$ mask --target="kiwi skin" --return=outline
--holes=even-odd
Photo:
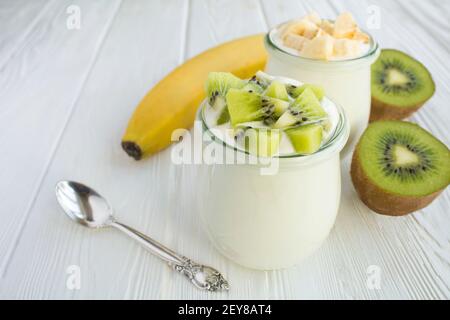
[[[353,184],[360,198],[367,207],[380,214],[391,216],[402,216],[416,211],[425,207],[433,201],[445,188],[442,189],[428,195],[420,197],[406,196],[389,193],[385,191],[373,183],[365,174],[360,163],[358,152],[358,143],[353,154],[350,173]]]
[[[419,61],[411,57],[413,59],[419,64],[423,66],[424,69],[428,71],[433,89],[433,92],[429,98],[417,104],[406,107],[400,107],[383,102],[376,99],[372,94],[371,99],[371,110],[370,114],[369,121],[370,122],[381,120],[402,120],[410,116],[424,105],[434,94],[436,86],[433,78],[426,67]],[[382,49],[388,51],[396,51],[408,56],[408,55],[398,50],[392,49]]]
[[[401,120],[407,118],[423,106],[426,101],[417,105],[406,108],[402,107],[398,107],[387,104],[378,100],[372,96],[371,101],[371,109],[370,113],[369,122],[381,120]]]

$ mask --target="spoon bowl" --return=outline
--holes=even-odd
[[[81,183],[70,181],[59,181],[56,186],[56,197],[60,205],[68,217],[84,226],[92,228],[99,228],[109,226],[114,222],[113,213],[112,209],[106,200],[94,190]]]

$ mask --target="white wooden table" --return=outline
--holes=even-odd
[[[212,299],[217,298],[272,299],[347,299],[450,298],[450,193],[448,189],[426,209],[405,217],[393,218],[376,215],[364,206],[356,196],[348,174],[349,162],[344,163],[342,206],[330,237],[320,250],[298,267],[282,271],[262,272],[246,269],[227,260],[212,248],[198,224],[197,208],[202,196],[196,190],[196,166],[176,166],[170,162],[170,148],[143,162],[135,162],[122,151],[119,142],[130,115],[143,95],[170,70],[195,54],[230,39],[267,30],[278,23],[314,10],[329,18],[344,10],[350,10],[363,26],[373,5],[380,9],[381,29],[371,31],[383,47],[393,47],[411,53],[429,68],[437,84],[436,95],[412,118],[450,146],[450,108],[449,23],[450,1],[332,0],[284,1],[122,0],[0,0],[0,298],[127,299]],[[114,231],[91,231],[75,225],[64,216],[55,201],[54,185],[60,179],[79,180],[95,187],[111,201],[119,218],[180,252],[197,260],[214,266],[226,273],[232,284],[230,293],[214,294],[199,291],[137,244]],[[73,4],[81,11],[81,29],[67,28],[67,8]],[[81,278],[79,290],[70,290],[66,279],[79,267]],[[380,288],[369,285],[373,275],[380,275]]]

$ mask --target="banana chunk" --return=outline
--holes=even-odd
[[[285,39],[285,42],[288,47],[301,51],[305,43],[310,41],[310,40],[303,36],[302,36],[295,34],[288,34]]]
[[[333,52],[335,57],[340,58],[344,58],[361,55],[360,54],[361,48],[359,42],[355,40],[345,39],[336,39],[334,43],[334,50]]]
[[[367,44],[370,40],[370,36],[361,31],[351,13],[345,12],[339,15],[334,22],[321,18],[316,12],[312,12],[305,17],[287,23],[280,27],[278,31],[283,44],[298,51],[301,56],[314,59],[322,59],[329,60],[356,57],[360,55],[362,51],[362,45]]]
[[[284,33],[283,38],[287,38],[288,33],[289,34],[293,34],[305,37],[309,39],[311,39],[314,37],[318,30],[318,28],[316,24],[308,20],[304,19],[292,24],[287,28],[286,29]]]
[[[326,33],[332,36],[334,31],[334,23],[331,22],[327,20],[323,20],[320,25],[319,27]]]
[[[353,37],[354,33],[356,32],[357,26],[355,21],[351,13],[347,12],[344,12],[338,16],[335,22],[334,30],[333,32],[333,36],[338,39],[343,38],[349,38]]]
[[[369,35],[368,35],[360,30],[361,29],[357,28],[352,38],[353,40],[360,41],[364,43],[368,43],[370,39]]]
[[[304,45],[300,53],[303,57],[315,59],[329,60],[333,56],[334,40],[331,36],[327,35],[318,36],[306,43]]]

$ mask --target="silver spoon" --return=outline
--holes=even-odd
[[[140,243],[152,253],[166,262],[175,270],[185,275],[197,288],[210,291],[228,290],[229,286],[227,280],[214,268],[196,263],[189,259],[167,248],[156,241],[134,229],[116,221],[113,215],[113,210],[105,199],[94,190],[80,183],[69,181],[60,181],[56,186],[56,196],[59,203],[66,214],[73,220],[86,227],[93,228],[113,227],[123,232]]]

